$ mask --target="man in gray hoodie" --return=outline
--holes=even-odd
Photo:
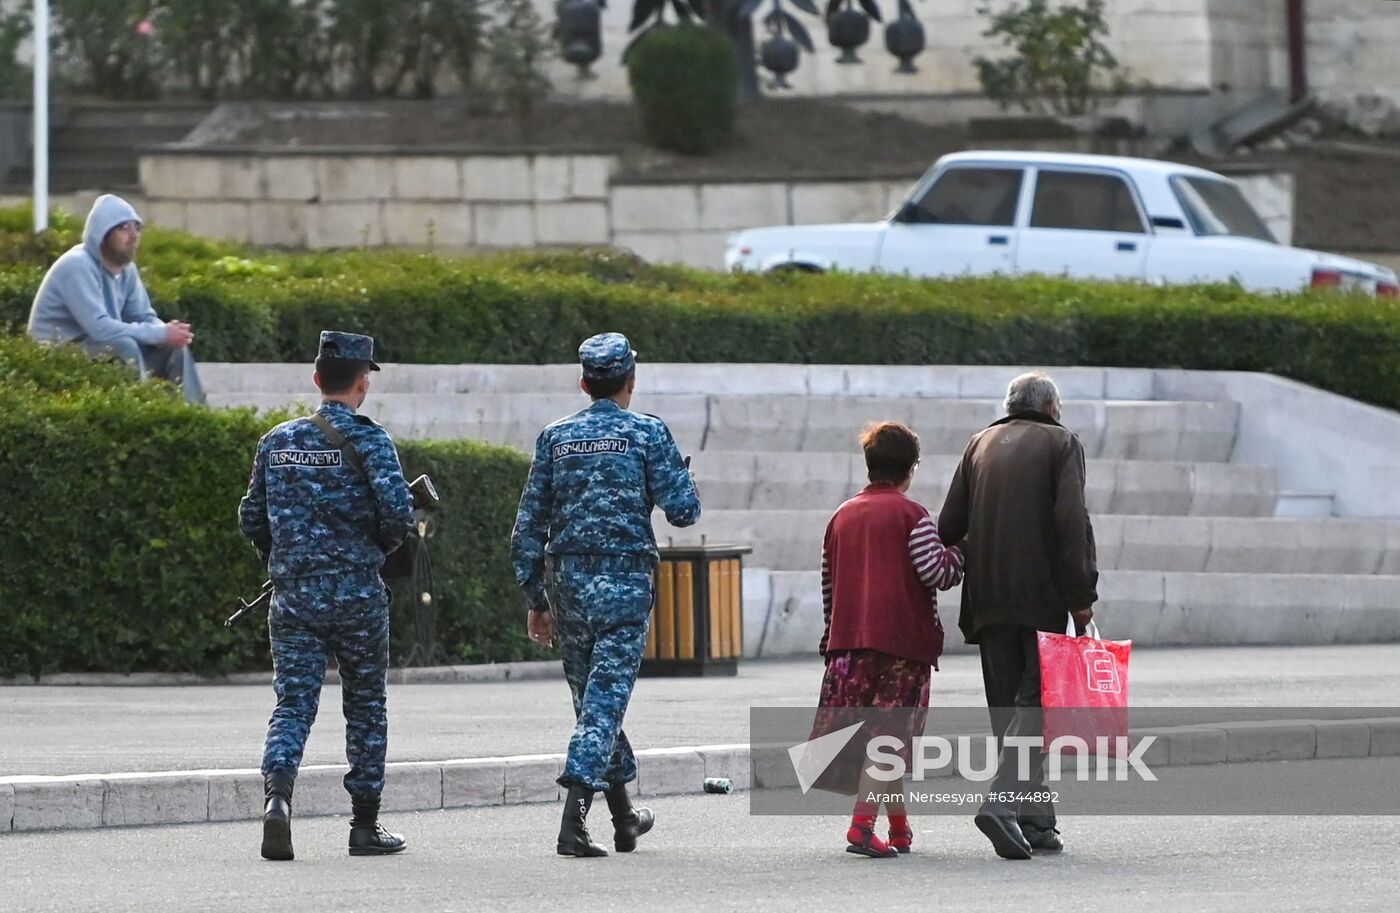
[[[87,218],[81,243],[61,255],[48,271],[36,295],[28,321],[28,335],[44,343],[76,343],[93,355],[110,354],[134,366],[143,378],[152,375],[182,384],[187,402],[202,403],[205,399],[190,349],[194,337],[190,325],[179,321],[164,322],[156,316],[134,260],[140,241],[143,220],[126,200],[109,193],[97,198]]]

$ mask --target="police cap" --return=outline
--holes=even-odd
[[[372,370],[381,370],[374,360],[374,340],[372,336],[335,331],[324,330],[320,333],[318,353],[318,358],[322,359],[367,362]]]
[[[615,331],[591,336],[580,345],[578,352],[584,378],[599,380],[623,377],[635,367],[636,353],[625,336]]]

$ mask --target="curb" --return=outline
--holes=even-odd
[[[263,781],[257,769],[119,773],[54,777],[24,776],[0,778],[0,833],[121,826],[254,820],[262,813]],[[1158,737],[1142,759],[1149,765],[1163,767],[1223,763],[1400,756],[1400,716],[1353,719],[1231,722],[1131,730],[1133,735]],[[554,780],[563,769],[564,754],[388,763],[383,808],[387,811],[415,811],[559,801],[562,792]],[[638,750],[637,796],[673,795],[702,792],[705,777],[728,777],[736,790],[796,785],[790,763],[751,772],[749,743]],[[298,776],[295,802],[299,815],[334,815],[347,813],[349,805],[341,780],[346,768],[336,765],[304,766]]]
[[[123,826],[253,820],[261,816],[264,798],[262,774],[253,769],[0,777],[0,833]],[[553,781],[563,770],[565,754],[545,754],[520,756],[389,763],[382,808],[387,811],[412,811],[559,801],[562,789]],[[641,797],[700,792],[705,777],[729,777],[737,790],[749,788],[749,745],[737,744],[636,751],[639,772],[634,791]],[[295,796],[296,813],[305,816],[346,814],[350,804],[341,782],[347,768],[336,765],[303,766],[297,778]]]
[[[31,687],[53,686],[128,687],[239,685],[271,685],[274,673],[269,672],[237,673],[220,677],[206,677],[191,673],[159,673],[155,672],[117,673],[53,673],[34,678],[26,676],[0,679],[0,686]],[[562,665],[556,660],[545,660],[427,667],[397,667],[389,669],[388,680],[389,684],[455,684],[554,679],[563,678]],[[338,669],[327,669],[325,684],[339,684]]]

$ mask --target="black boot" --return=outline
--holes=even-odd
[[[996,853],[1003,858],[1015,860],[1028,860],[1032,858],[1032,847],[1027,841],[1018,823],[1015,810],[1003,804],[993,802],[989,800],[982,805],[974,818],[974,823],[991,842]]]
[[[604,791],[614,827],[614,836],[615,848],[618,852],[627,853],[635,850],[638,838],[652,829],[655,821],[654,815],[651,809],[634,807],[625,784],[620,784]]]
[[[349,855],[356,856],[387,855],[403,851],[406,847],[406,840],[402,835],[390,833],[378,822],[380,803],[379,797],[371,799],[352,799],[353,813],[349,838]]]
[[[594,795],[593,790],[585,786],[571,785],[565,803],[557,845],[558,855],[581,857],[603,857],[608,855],[606,850],[592,841],[587,829],[586,820]]]
[[[1033,852],[1048,854],[1058,853],[1064,851],[1064,844],[1059,831],[1053,825],[1045,827],[1030,823],[1022,822],[1020,826],[1025,837]]]
[[[296,772],[289,769],[279,769],[265,777],[265,805],[263,817],[263,839],[261,849],[262,857],[270,860],[289,861],[295,858],[291,838],[291,801]]]
[[[619,784],[604,791],[614,827],[615,849],[622,854],[635,851],[639,836],[648,833],[654,825],[654,814],[649,808],[634,808],[625,784]]]

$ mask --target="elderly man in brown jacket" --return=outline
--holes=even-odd
[[[1042,373],[1026,373],[1014,379],[1008,387],[1005,417],[973,436],[956,471],[937,524],[945,545],[964,544],[966,560],[959,625],[968,643],[979,645],[986,697],[996,738],[1041,736],[1041,686],[1037,631],[1065,632],[1071,617],[1080,633],[1092,618],[1098,576],[1092,527],[1085,506],[1085,457],[1079,438],[1060,424],[1060,397],[1054,382]],[[989,802],[979,810],[975,822],[1003,858],[1030,859],[1033,851],[1054,852],[1063,848],[1050,802]],[[1032,750],[1028,779],[1017,778],[1017,751],[1004,745],[990,793],[1044,791],[1044,753]]]

